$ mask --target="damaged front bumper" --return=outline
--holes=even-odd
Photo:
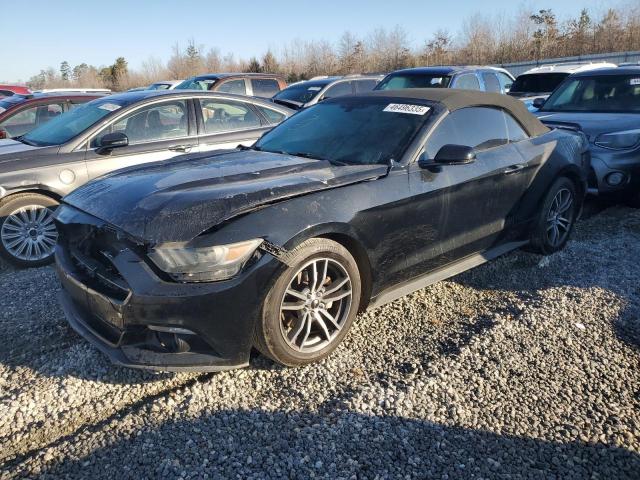
[[[71,327],[110,357],[114,363],[129,367],[166,371],[216,371],[248,366],[255,323],[260,314],[267,286],[281,262],[265,253],[234,279],[211,283],[176,283],[162,277],[136,248],[99,220],[66,206],[56,217],[60,236],[56,252],[56,270],[62,285],[61,304]]]

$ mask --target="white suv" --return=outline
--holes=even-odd
[[[617,67],[611,63],[601,62],[599,63],[572,63],[545,65],[533,68],[518,76],[512,85],[508,94],[522,100],[530,111],[536,111],[543,102],[560,83],[568,76],[574,73],[603,68]],[[535,106],[533,99],[537,100]]]

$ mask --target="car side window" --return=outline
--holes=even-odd
[[[219,87],[214,89],[216,91],[226,93],[245,95],[246,93],[246,87],[244,79],[234,79],[236,80],[231,80],[221,83]]]
[[[366,79],[368,80],[356,80],[353,82],[355,86],[355,92],[358,93],[368,92],[373,90],[377,84],[378,83],[376,80],[370,79]]]
[[[274,79],[251,79],[251,83],[253,91],[254,96],[266,98],[270,98],[274,95],[280,90],[278,82]]]
[[[501,87],[497,77],[494,73],[490,72],[482,72],[481,74],[485,87],[486,91],[488,92],[501,93]]]
[[[243,102],[238,102],[226,100],[210,99],[200,99],[202,115],[206,134],[210,134],[228,131],[255,128],[261,127],[261,123],[257,114],[253,111],[249,105]]]
[[[257,109],[266,117],[270,124],[275,124],[279,123],[285,119],[286,115],[278,111],[262,106],[256,105]]]
[[[518,142],[529,138],[529,136],[522,127],[513,117],[509,112],[503,111],[504,116],[508,135],[509,142]]]
[[[102,130],[91,142],[91,148],[99,147],[100,138],[107,133],[122,132],[128,137],[130,145],[152,142],[184,137],[188,136],[188,110],[186,101],[172,101],[166,103],[156,104],[134,111]]]
[[[468,107],[453,112],[443,119],[430,136],[425,148],[428,158],[433,159],[443,145],[449,144],[469,146],[478,151],[499,146],[508,143],[508,134],[502,110],[494,108],[478,107]]]
[[[504,73],[500,72],[496,72],[500,85],[502,93],[505,93],[509,91],[513,84],[513,79]]]
[[[480,85],[478,80],[475,74],[465,74],[458,76],[453,87],[453,88],[460,89],[476,90],[480,90]]]
[[[348,82],[340,82],[328,88],[326,92],[322,95],[324,99],[333,98],[347,95],[351,95],[353,93],[352,88],[351,82],[347,81]]]
[[[22,135],[28,132],[34,128],[45,123],[63,113],[63,107],[61,103],[50,103],[52,104],[38,105],[22,110],[0,123],[0,128],[6,132],[8,137],[13,137]]]

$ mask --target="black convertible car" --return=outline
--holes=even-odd
[[[549,129],[527,112],[523,103],[506,96],[454,90],[424,89],[380,92],[328,100],[296,114],[250,146],[226,153],[207,153],[119,171],[89,183],[67,196],[55,214],[60,237],[56,250],[57,270],[63,286],[62,304],[71,325],[118,363],[139,368],[219,370],[247,365],[252,346],[284,365],[300,365],[324,358],[341,342],[359,310],[375,307],[525,245],[547,255],[565,246],[585,195],[589,158],[584,137],[579,133]]]

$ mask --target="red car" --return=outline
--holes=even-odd
[[[103,96],[99,94],[71,94],[54,93],[50,94],[35,94],[21,95],[17,94],[9,97],[0,98],[0,139],[17,137],[26,134],[34,128],[79,105]]]
[[[27,95],[33,93],[26,86],[14,85],[8,85],[0,84],[0,97],[11,96],[16,94]]]

